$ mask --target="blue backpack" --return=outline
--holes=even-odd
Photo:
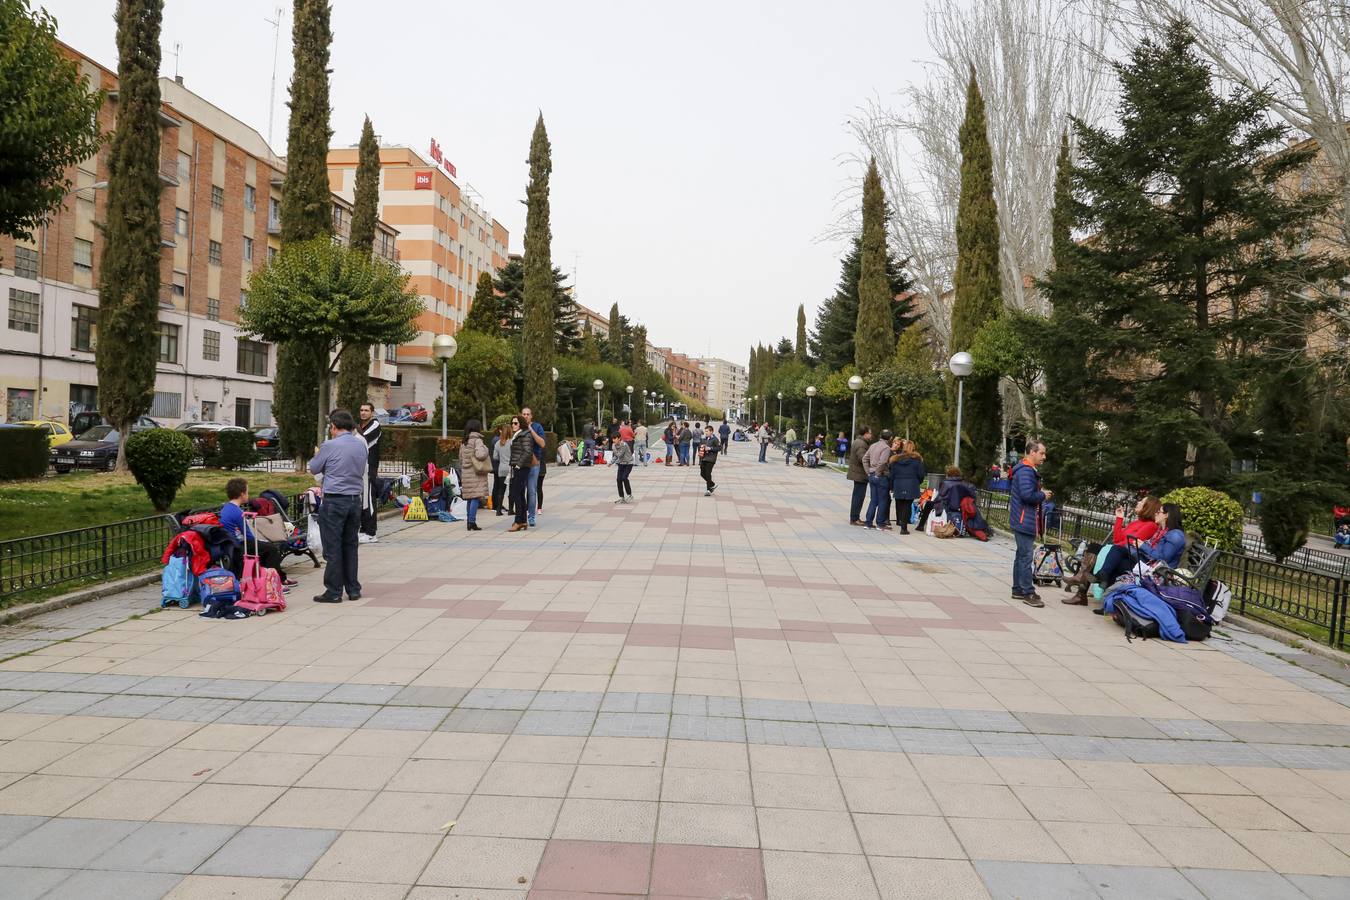
[[[189,553],[175,553],[164,568],[161,578],[162,595],[161,600],[161,609],[175,603],[186,610],[197,594],[197,579],[192,573]]]
[[[206,605],[211,602],[222,603],[233,603],[239,600],[241,596],[239,585],[235,576],[230,570],[218,567],[212,567],[203,572],[197,579],[198,589],[202,604]]]

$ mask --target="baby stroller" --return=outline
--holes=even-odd
[[[315,553],[309,546],[305,529],[295,523],[290,516],[290,504],[288,499],[275,489],[266,489],[249,504],[251,511],[260,516],[280,516],[285,533],[284,539],[281,535],[262,535],[264,539],[279,538],[274,541],[283,551],[283,559],[290,556],[303,556],[309,558],[315,568],[319,568],[320,564]],[[303,496],[302,514],[307,523],[310,514],[315,512],[320,501],[316,491],[307,491]]]
[[[1063,537],[1061,516],[1052,502],[1042,504],[1041,514],[1042,518],[1041,542],[1033,554],[1033,579],[1036,585],[1045,586],[1052,584],[1062,586],[1064,579],[1077,574],[1080,570],[1087,543],[1081,540],[1076,546]]]

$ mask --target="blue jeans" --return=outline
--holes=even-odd
[[[324,580],[324,594],[329,597],[342,597],[344,588],[349,596],[361,596],[361,587],[358,577],[358,533],[360,522],[362,499],[360,495],[329,494],[324,498],[317,515],[325,560]]]
[[[531,525],[535,524],[537,505],[538,500],[537,493],[537,486],[540,469],[537,464],[530,469],[527,484],[527,522]]]
[[[665,465],[672,465],[671,461],[675,455],[675,445],[670,442],[665,442],[666,451],[665,458]]]
[[[888,524],[889,502],[889,485],[887,481],[876,476],[869,476],[870,500],[865,519],[865,524],[883,526]]]
[[[1014,531],[1016,546],[1012,577],[1012,592],[1019,595],[1028,596],[1035,592],[1033,577],[1033,553],[1035,542],[1035,535]]]
[[[472,498],[467,500],[467,522],[470,524],[475,524],[477,511],[482,501],[478,498]]]
[[[679,460],[681,465],[688,465],[690,457],[690,443],[681,443],[679,446]]]
[[[768,442],[761,441],[758,462],[762,463],[766,463],[766,455],[768,446]]]

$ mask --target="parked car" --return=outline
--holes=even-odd
[[[114,424],[103,417],[101,413],[94,411],[77,413],[71,420],[69,429],[73,435],[80,436],[95,426],[104,425],[110,426]],[[139,416],[133,428],[133,433],[152,428],[162,427],[160,423],[147,416]]]
[[[207,421],[183,422],[175,430],[191,434],[196,433],[216,433],[224,431],[248,431],[243,427],[224,423]]]
[[[111,425],[98,425],[85,431],[73,440],[51,449],[51,462],[56,471],[63,474],[78,468],[112,471],[115,467],[121,435]]]
[[[39,428],[47,434],[50,448],[72,441],[74,437],[70,430],[62,423],[42,420],[28,420],[10,424],[19,426]]]
[[[428,412],[424,405],[419,403],[411,403],[400,406],[400,410],[407,410],[407,418],[411,419],[413,423],[426,423],[429,417]]]
[[[253,428],[255,450],[263,459],[276,459],[280,453],[279,428],[275,426],[261,426]]]

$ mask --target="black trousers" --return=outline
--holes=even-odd
[[[850,503],[850,509],[849,522],[855,522],[861,521],[863,506],[867,498],[869,484],[865,481],[858,482],[853,482],[852,495]]]
[[[324,554],[326,562],[324,576],[325,593],[330,597],[340,597],[345,587],[348,596],[360,596],[361,587],[358,577],[358,535],[362,499],[360,495],[341,495],[329,494],[324,497],[318,516]]]
[[[632,496],[632,489],[629,479],[633,468],[633,464],[619,464],[617,468],[616,483],[619,497]]]
[[[503,508],[502,504],[505,497],[508,481],[506,477],[495,474],[493,475],[492,502],[494,510],[501,512]]]
[[[536,511],[543,506],[543,487],[547,469],[541,465],[539,471],[536,481]]]
[[[369,507],[362,506],[361,515],[360,532],[372,536],[376,535],[377,521],[376,511],[377,501],[376,494],[379,486],[378,475],[378,457],[368,457],[367,479],[369,484],[370,500]]]
[[[527,492],[529,473],[529,468],[512,467],[510,482],[510,499],[515,511],[515,524],[527,524]]]
[[[895,508],[896,512],[895,519],[896,523],[903,529],[907,530],[911,518],[913,499],[896,497],[895,500]]]
[[[707,486],[707,490],[711,490],[716,485],[712,478],[712,474],[716,461],[716,455],[706,456],[700,461],[700,474]]]

